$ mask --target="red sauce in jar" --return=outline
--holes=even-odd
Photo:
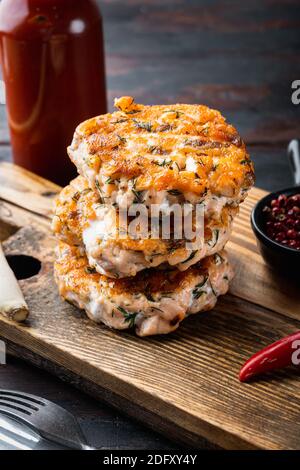
[[[84,120],[106,112],[106,98],[103,49],[102,20],[96,3],[92,0],[2,0],[0,6],[0,48],[3,78],[6,86],[6,97],[8,118],[14,159],[15,163],[58,183],[65,184],[76,175],[76,170],[66,154],[66,147],[71,141],[75,127]]]

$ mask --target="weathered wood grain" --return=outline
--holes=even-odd
[[[47,217],[51,217],[52,211],[52,201],[61,188],[57,185],[38,176],[20,167],[15,166],[5,162],[0,162],[0,198],[28,210],[36,209],[33,211]]]
[[[252,278],[246,284],[246,277],[256,262],[260,267],[262,263],[258,254],[246,249],[245,257],[234,259],[240,269],[230,294],[221,299],[213,311],[188,318],[177,332],[167,337],[141,339],[128,332],[116,332],[90,322],[83,313],[60,299],[53,278],[52,268],[54,240],[49,233],[43,205],[42,216],[37,215],[42,206],[39,202],[35,208],[32,204],[28,213],[31,220],[9,238],[5,244],[6,253],[16,255],[21,253],[33,256],[42,261],[42,269],[38,275],[20,282],[31,312],[29,321],[23,326],[14,324],[4,318],[0,319],[1,337],[20,348],[31,352],[25,355],[32,362],[53,370],[64,370],[65,378],[74,381],[74,376],[85,385],[89,392],[134,416],[173,439],[198,447],[204,438],[221,447],[232,448],[295,449],[300,447],[298,427],[300,407],[299,376],[296,370],[274,373],[259,381],[246,385],[239,383],[237,377],[239,369],[245,359],[256,350],[281,336],[300,328],[300,321],[295,310],[289,307],[287,293],[280,292],[288,308],[284,310],[277,297],[271,305],[274,286],[268,278]],[[254,189],[240,214],[245,218],[242,229],[249,245],[256,247],[247,222],[249,211],[256,199],[265,193]],[[243,251],[243,238],[231,244],[231,256]],[[12,226],[17,220],[20,208],[6,201],[11,213]],[[247,290],[254,290],[263,298],[249,300]],[[33,193],[36,182],[33,177],[31,187]],[[30,182],[24,181],[24,187],[28,187]],[[261,282],[266,286],[261,293]],[[22,177],[30,177],[28,173]]]
[[[300,5],[297,0],[289,1],[252,0],[251,2],[214,0],[192,0],[188,2],[181,0],[167,0],[163,2],[147,0],[130,0],[126,2],[119,0],[100,0],[99,4],[103,12],[107,57],[108,87],[109,104],[112,108],[113,97],[125,94],[133,95],[138,100],[147,104],[183,102],[194,103],[200,102],[221,110],[228,119],[236,126],[247,143],[286,143],[300,133],[299,108],[291,103],[291,83],[300,77],[299,46]]]

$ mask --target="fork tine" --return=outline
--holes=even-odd
[[[0,389],[0,397],[3,397],[4,399],[4,396],[11,397],[9,396],[19,398],[30,401],[37,405],[46,406],[47,401],[41,398],[38,398],[29,394],[25,393],[16,392],[9,390]]]
[[[3,403],[8,403],[13,404],[20,405],[23,407],[25,407],[33,411],[38,411],[39,409],[39,407],[24,399],[15,399],[15,398],[10,396],[8,397],[5,395],[3,396],[2,397],[0,393],[0,402]]]
[[[36,427],[30,420],[31,413],[28,409],[24,409],[20,408],[20,405],[17,406],[13,405],[3,404],[0,399],[0,415],[2,412],[2,414],[7,416],[17,421],[25,423],[28,426],[32,429],[38,432],[38,431]]]
[[[88,449],[86,439],[75,417],[65,409],[47,400],[24,393],[0,389],[0,413],[4,414],[16,420],[26,424],[44,438],[61,444],[70,448],[83,449]]]
[[[11,412],[17,411],[15,412],[21,413],[28,416],[32,415],[32,410],[28,409],[30,408],[25,407],[21,404],[17,404],[12,402],[8,402],[4,400],[0,399],[0,405],[2,409],[7,408],[11,410],[13,411]]]

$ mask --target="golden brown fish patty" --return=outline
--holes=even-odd
[[[182,273],[174,268],[148,269],[139,273],[133,278],[128,278],[113,280],[97,273],[90,267],[83,251],[79,248],[60,242],[57,248],[57,258],[54,269],[56,281],[62,297],[84,310],[91,319],[116,329],[126,329],[134,326],[138,335],[143,336],[168,333],[176,329],[180,323],[187,315],[211,309],[215,306],[218,296],[226,293],[232,276],[232,270],[228,262],[227,256],[224,251],[207,258]]]
[[[81,174],[86,177],[91,187],[96,188],[105,202],[115,203],[119,206],[130,205],[135,201],[149,204],[166,200],[183,199],[193,203],[205,200],[209,202],[213,196],[226,199],[226,203],[237,204],[243,200],[254,182],[253,166],[243,142],[235,128],[226,122],[225,118],[217,111],[202,105],[188,105],[184,104],[145,106],[135,103],[133,97],[122,97],[114,102],[119,111],[90,119],[77,127],[72,144],[68,149],[69,155]]]
[[[100,204],[98,192],[90,189],[86,180],[82,177],[77,177],[70,185],[63,189],[56,201],[55,208],[55,214],[52,226],[54,232],[58,238],[67,243],[81,245],[85,248],[86,254],[90,265],[96,268],[99,273],[112,277],[123,277],[134,276],[140,271],[147,268],[158,266],[163,263],[167,263],[181,270],[185,270],[205,257],[222,250],[230,235],[233,217],[238,212],[237,208],[229,206],[223,208],[218,219],[211,217],[205,221],[203,246],[196,250],[188,250],[185,240],[148,238],[144,239],[133,239],[128,235],[123,239],[115,225],[115,210],[112,206]]]

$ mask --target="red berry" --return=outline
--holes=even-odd
[[[287,196],[283,194],[281,194],[278,198],[278,200],[277,198],[278,203],[281,207],[284,206],[287,200]]]
[[[279,204],[278,199],[272,199],[270,204],[272,208],[277,207]]]
[[[297,235],[297,232],[293,229],[289,229],[287,232],[287,237],[290,239],[295,239]]]
[[[288,227],[293,228],[294,228],[295,224],[295,220],[291,218],[289,218],[288,220],[287,218],[286,224]]]
[[[300,250],[300,194],[298,194],[288,197],[283,193],[276,198],[272,199],[269,206],[265,206],[263,209],[266,219],[266,232],[268,236],[277,242]]]
[[[283,229],[283,224],[280,222],[275,222],[274,225],[274,230],[279,232],[280,231]]]
[[[297,206],[300,206],[300,194],[297,194],[292,196],[289,199],[291,202]]]
[[[285,232],[279,232],[276,236],[275,241],[280,242],[282,242],[286,237],[286,236]]]

